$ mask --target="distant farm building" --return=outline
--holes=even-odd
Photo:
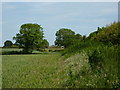
[[[61,46],[62,49],[64,49],[64,46]]]

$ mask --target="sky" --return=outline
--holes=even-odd
[[[25,2],[118,2],[120,0],[0,0],[3,2],[22,2],[20,1]]]
[[[87,35],[87,36],[92,32],[97,30],[97,27],[102,27],[110,24],[115,21],[118,21],[118,3],[116,2],[2,2],[2,43],[0,43],[0,46],[3,46],[5,41],[8,40],[10,40],[14,42],[16,42],[11,39],[17,34],[15,33],[19,33],[20,27],[22,24],[31,23],[36,23],[42,26],[43,28],[45,39],[47,39],[51,46],[52,44],[53,46],[55,39],[55,32],[62,28],[67,28],[72,30],[76,33],[78,33],[82,35]]]

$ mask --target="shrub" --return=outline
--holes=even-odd
[[[102,52],[100,48],[94,48],[96,49],[89,50],[87,54],[89,58],[89,64],[90,64],[92,69],[101,68],[102,68],[102,63],[104,58],[103,57]]]
[[[79,53],[83,51],[83,50],[90,49],[94,47],[95,49],[95,47],[99,47],[100,45],[104,45],[100,42],[97,42],[96,40],[96,42],[91,40],[88,40],[84,41],[78,42],[70,47],[63,50],[62,55],[62,56],[66,56],[67,58],[76,53]]]

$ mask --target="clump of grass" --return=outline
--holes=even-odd
[[[94,69],[95,70],[96,69],[97,70],[101,68],[102,68],[102,64],[104,59],[104,55],[102,54],[102,50],[99,48],[93,48],[95,49],[90,49],[87,54],[89,58],[89,64],[91,65],[92,71]]]
[[[81,52],[79,55],[79,53],[74,55],[70,57],[66,60],[65,59],[66,66],[65,70],[66,69],[67,80],[65,80],[65,84],[62,86],[67,87],[77,87],[75,86],[79,83],[78,80],[78,79],[82,78],[79,76],[84,75],[90,70],[90,66],[88,62],[88,57],[85,53]]]

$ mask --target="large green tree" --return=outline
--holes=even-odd
[[[12,41],[8,40],[7,39],[4,43],[4,47],[11,47],[13,45]]]
[[[42,46],[43,38],[44,37],[43,34],[44,36],[43,29],[41,26],[42,25],[34,24],[30,24],[32,23],[28,24],[23,24],[20,28],[19,34],[18,32],[15,37],[12,38],[15,40],[16,40],[16,44],[20,47],[23,48],[24,53],[32,53],[33,49],[37,48]]]
[[[67,47],[71,45],[72,43],[73,45],[73,41],[75,37],[75,32],[70,29],[63,28],[61,29],[56,32],[56,36],[55,45],[59,46],[63,46]]]

